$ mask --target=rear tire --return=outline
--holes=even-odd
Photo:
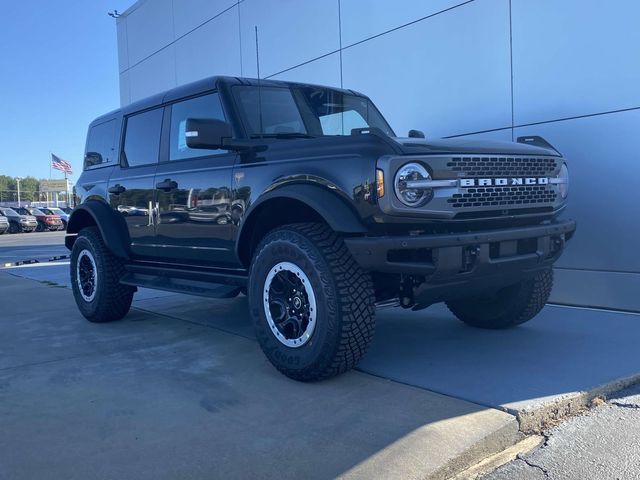
[[[107,249],[97,228],[91,227],[81,229],[71,251],[70,268],[72,288],[78,308],[85,318],[91,322],[100,323],[118,320],[124,317],[129,311],[136,288],[120,284],[120,279],[125,272],[124,264],[122,260],[114,255]]]
[[[501,329],[513,327],[531,320],[542,310],[550,295],[553,284],[553,271],[549,269],[539,273],[533,277],[523,280],[516,284],[504,288],[494,293],[465,298],[446,302],[449,309],[458,319],[473,327],[489,329]]]
[[[366,352],[373,336],[375,325],[375,311],[373,285],[370,276],[359,267],[345,246],[342,238],[323,224],[302,223],[288,225],[272,231],[264,238],[256,250],[250,270],[248,291],[249,305],[258,341],[268,359],[280,372],[293,379],[301,381],[316,381],[334,376],[353,368]]]

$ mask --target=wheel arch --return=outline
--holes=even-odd
[[[65,246],[71,250],[79,232],[86,227],[93,226],[97,227],[106,246],[116,256],[122,258],[129,258],[129,250],[130,240],[127,228],[123,219],[112,210],[110,206],[101,201],[95,200],[91,200],[76,207],[69,218],[65,240]]]
[[[236,244],[236,253],[243,266],[248,267],[255,249],[260,241],[268,231],[286,224],[302,222],[323,222],[336,232],[350,234],[361,234],[367,231],[360,218],[353,208],[337,194],[319,186],[295,184],[278,188],[262,195],[251,207],[245,215],[238,233]],[[273,212],[279,212],[275,216]]]

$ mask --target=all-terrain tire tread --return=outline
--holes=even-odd
[[[514,298],[506,298],[504,312],[497,316],[491,316],[478,305],[476,298],[460,299],[446,302],[447,307],[458,319],[474,327],[496,329],[508,328],[522,324],[534,318],[542,309],[547,302],[553,286],[553,271],[549,269],[541,272],[530,279],[524,280]]]
[[[83,312],[88,320],[95,323],[102,323],[119,320],[129,312],[135,290],[133,287],[121,284],[120,280],[125,273],[124,262],[110,252],[104,243],[97,227],[86,227],[81,230],[78,235],[87,239],[94,249],[96,263],[102,265],[102,271],[103,275],[99,284],[99,288],[103,289],[102,294],[96,299],[99,303],[93,314],[88,316]],[[74,287],[74,294],[79,301],[84,301]],[[72,277],[75,272],[71,271]]]
[[[336,287],[337,296],[335,300],[340,309],[341,325],[340,337],[332,353],[332,358],[321,368],[304,370],[303,372],[276,365],[280,371],[291,378],[303,381],[313,381],[322,380],[342,373],[354,367],[367,351],[375,331],[375,301],[372,278],[355,261],[344,243],[342,237],[324,224],[316,223],[298,223],[283,226],[271,232],[260,245],[256,252],[255,259],[260,255],[260,251],[272,241],[281,238],[296,243],[299,248],[306,250],[310,257],[315,257],[317,252],[311,251],[293,235],[288,235],[289,232],[295,232],[309,240],[325,259]],[[327,288],[325,294],[331,295]]]

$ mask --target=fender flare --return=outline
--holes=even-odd
[[[68,234],[76,234],[83,228],[90,225],[96,225],[107,248],[115,255],[122,258],[130,258],[130,239],[127,226],[123,218],[114,212],[110,206],[101,201],[94,200],[90,200],[85,203],[78,205],[73,211],[69,219],[65,241],[66,247],[71,250],[77,236]]]
[[[236,251],[239,255],[241,246],[246,239],[251,236],[251,231],[252,217],[265,203],[275,199],[292,199],[304,204],[318,213],[333,230],[340,233],[361,234],[368,231],[355,210],[351,207],[347,201],[340,198],[339,194],[320,186],[305,184],[292,184],[275,188],[260,196],[245,214],[236,238]]]

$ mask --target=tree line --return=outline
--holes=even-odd
[[[44,200],[45,194],[39,192],[39,186],[40,180],[32,176],[22,177],[20,181],[20,200],[26,202]],[[17,182],[15,178],[5,175],[0,175],[0,202],[5,201],[13,201],[17,200]]]

